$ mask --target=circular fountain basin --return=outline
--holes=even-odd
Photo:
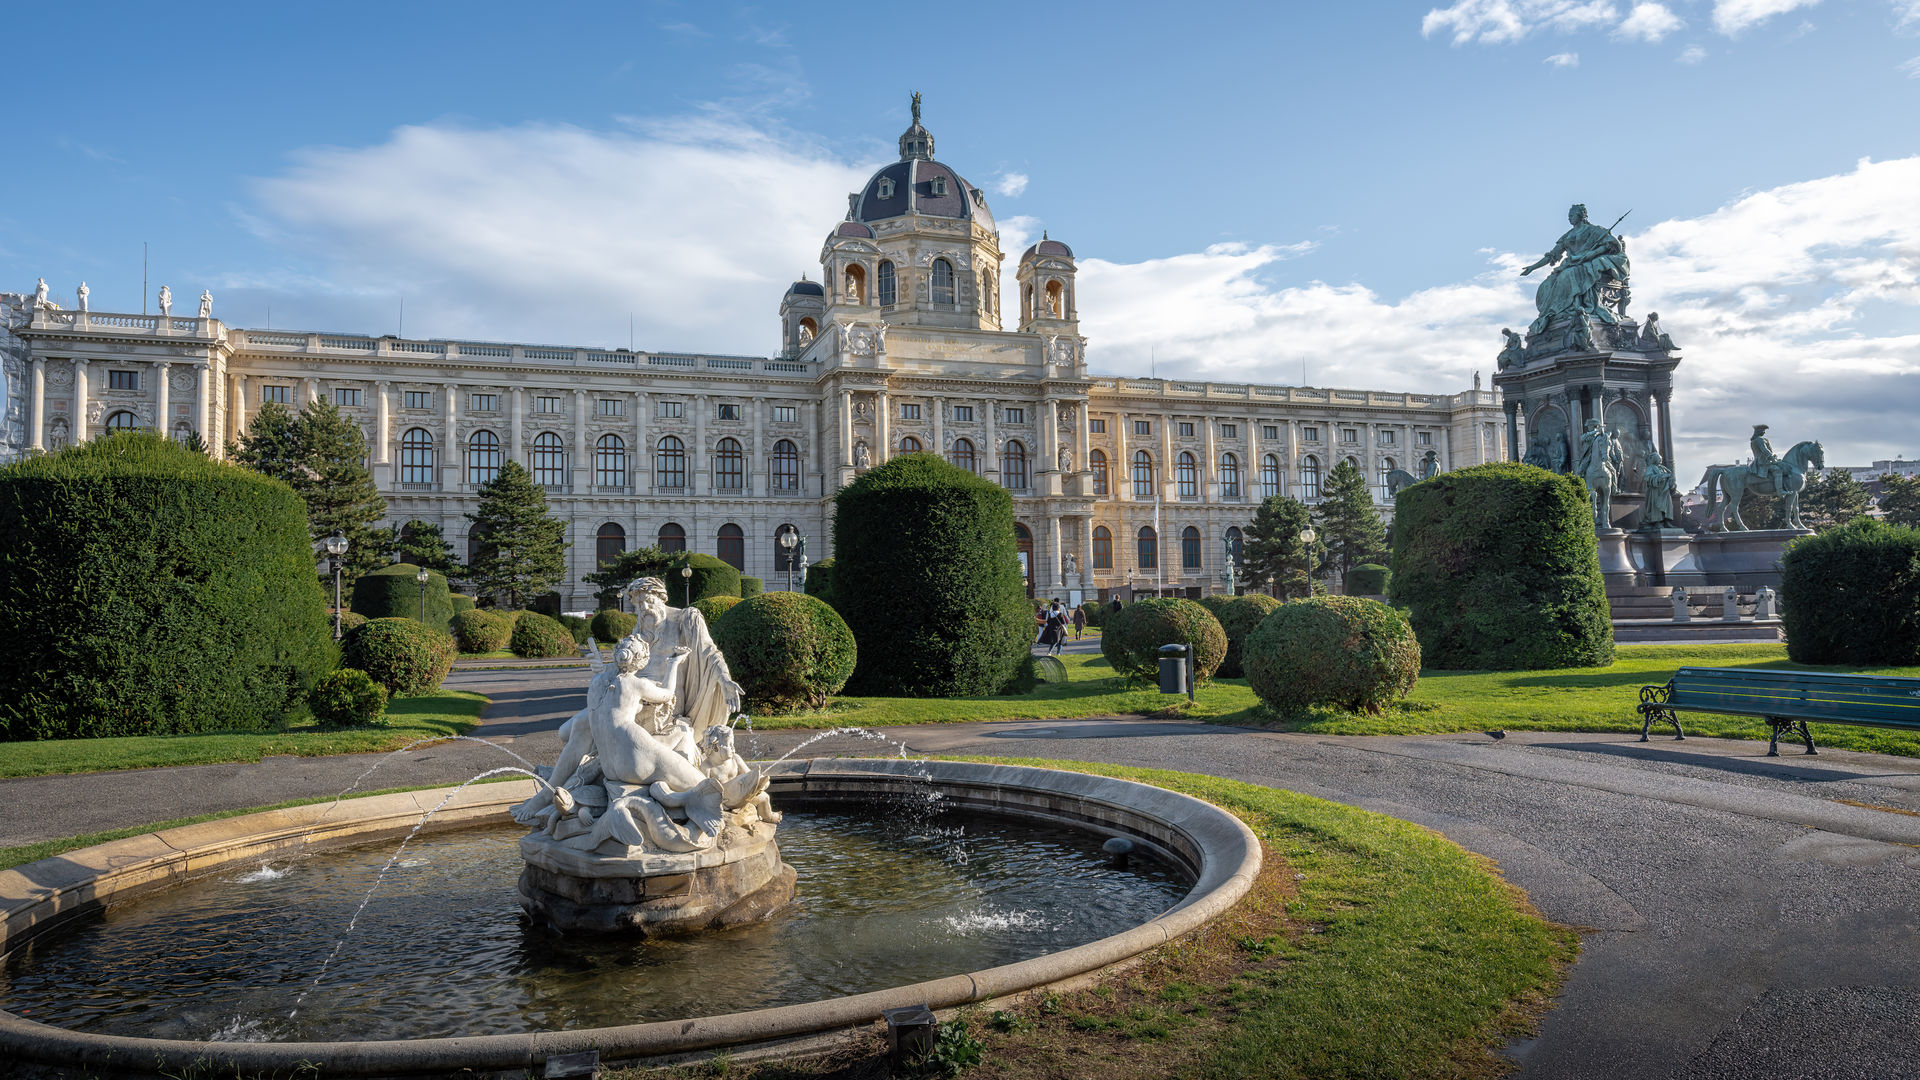
[[[543,1031],[510,1031],[516,1015],[455,1029],[511,1033],[375,1041],[214,1043],[71,1030],[0,1012],[0,1058],[160,1070],[197,1062],[246,1071],[289,1069],[305,1061],[336,1075],[387,1075],[467,1069],[537,1069],[551,1056],[593,1048],[606,1060],[639,1059],[792,1039],[872,1025],[884,1008],[921,1004],[947,1008],[1058,983],[1119,962],[1199,926],[1243,895],[1259,868],[1259,844],[1237,819],[1203,802],[1153,787],[1075,773],[970,763],[820,760],[782,763],[773,785],[776,806],[847,824],[871,816],[874,802],[913,804],[936,792],[943,809],[1026,819],[1037,832],[1067,837],[1059,851],[1096,852],[1105,836],[1124,836],[1193,885],[1183,894],[1162,874],[1161,890],[1140,912],[1171,906],[1125,930],[1043,955],[964,948],[922,967],[875,968],[862,983],[803,969],[846,964],[826,943],[878,932],[889,916],[862,908],[842,925],[822,925],[793,950],[804,958],[783,996],[744,991],[757,978],[748,970],[728,993],[666,1001],[639,1013],[652,1021]],[[336,849],[402,836],[448,794],[444,789],[264,813],[126,840],[0,873],[0,909],[6,916],[5,950],[13,954],[50,928],[151,891],[224,871],[228,881],[249,865],[303,848]],[[496,852],[511,851],[512,832],[470,827],[499,820],[531,791],[528,783],[468,787],[434,817],[426,831],[470,830],[454,836],[416,839],[415,845],[493,844]],[[788,914],[767,926],[715,935],[694,967],[710,971],[736,957],[747,967],[781,955],[753,938],[804,924],[805,915]],[[871,835],[845,860],[905,859],[881,878],[912,871],[917,853]],[[707,1009],[715,999],[724,1007],[756,1002],[788,1002],[771,1008],[686,1017],[675,1008]],[[174,907],[187,914],[202,883],[129,911]],[[1015,830],[1012,840],[980,840],[983,865],[998,851],[1026,858]],[[404,953],[410,930],[398,926],[396,940],[370,939],[370,949]],[[1019,955],[1029,957],[961,974],[938,974]],[[795,829],[796,852],[824,841]],[[833,996],[836,989],[864,985],[886,988]],[[64,1023],[57,1003],[34,1010]],[[605,1016],[582,1015],[567,1023],[605,1023]],[[368,1035],[349,1018],[339,1030]],[[465,921],[454,911],[438,917],[443,924]],[[488,947],[473,925],[475,952]],[[164,935],[164,913],[151,920]],[[319,867],[330,854],[302,862]]]

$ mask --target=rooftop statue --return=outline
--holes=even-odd
[[[212,315],[212,298],[209,290],[203,290],[200,300],[198,313],[198,317],[203,318],[210,318]]]
[[[1624,289],[1629,279],[1629,264],[1622,241],[1611,229],[1593,225],[1588,219],[1585,204],[1572,205],[1567,216],[1572,227],[1540,259],[1520,271],[1523,277],[1544,266],[1554,267],[1535,293],[1538,316],[1529,327],[1529,334],[1539,334],[1554,316],[1577,314],[1599,319],[1604,323],[1615,324],[1620,319],[1603,294],[1608,286]]]
[[[158,295],[158,305],[161,316],[170,316],[172,304],[172,294],[170,288],[163,283]]]

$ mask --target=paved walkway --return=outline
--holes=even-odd
[[[1920,1076],[1920,831],[1920,761],[1835,751],[1766,759],[1763,743],[1547,733],[1361,739],[1261,732],[1184,722],[1114,719],[927,726],[887,730],[916,751],[1038,756],[1181,769],[1292,789],[1419,822],[1494,860],[1549,918],[1589,929],[1582,957],[1536,1042],[1513,1048],[1526,1076],[1675,1078]],[[268,760],[258,763],[0,781],[0,845],[342,790],[373,764],[367,757]],[[549,761],[559,749],[551,729],[583,701],[583,672],[562,670],[458,673],[449,683],[496,699],[477,734],[535,760]],[[496,748],[456,742],[399,755],[368,778],[369,787],[455,781],[509,760]],[[777,732],[754,736],[748,751],[775,757],[814,733]],[[873,743],[848,739],[819,742],[809,753],[871,754]]]

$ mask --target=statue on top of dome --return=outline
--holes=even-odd
[[[921,124],[921,112],[922,96],[920,92],[914,91],[911,96],[911,110],[912,122],[915,126]]]

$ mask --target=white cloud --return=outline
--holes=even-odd
[[[1896,29],[1904,30],[1911,28],[1920,27],[1920,0],[1894,0],[1893,6],[1896,16]]]
[[[1563,68],[1579,67],[1579,54],[1571,52],[1564,52],[1546,57],[1543,62],[1552,66]]]
[[[1920,56],[1916,56],[1900,65],[1900,70],[1904,71],[1910,79],[1920,79]]]
[[[1751,27],[1762,24],[1777,15],[1818,4],[1821,0],[1715,0],[1712,15],[1712,20],[1715,30],[1724,35],[1733,36]]]
[[[1516,41],[1536,30],[1570,31],[1610,24],[1619,17],[1618,7],[1607,0],[1458,0],[1449,7],[1432,9],[1422,18],[1422,36],[1431,37],[1437,32],[1449,34],[1452,45],[1461,45],[1476,41],[1488,44]]]
[[[1028,186],[1030,178],[1027,174],[1009,171],[1001,173],[994,181],[994,189],[997,194],[1008,197],[1017,197],[1023,194]]]
[[[1705,49],[1696,44],[1687,46],[1676,58],[1676,62],[1686,65],[1694,65],[1703,61],[1708,55]]]
[[[1614,29],[1615,35],[1622,38],[1642,40],[1651,43],[1658,43],[1670,34],[1684,27],[1684,21],[1663,3],[1636,3],[1628,14]]]

